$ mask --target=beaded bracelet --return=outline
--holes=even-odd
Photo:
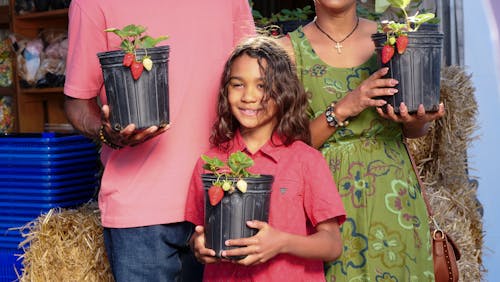
[[[348,125],[349,123],[349,121],[347,119],[342,122],[338,121],[338,120],[334,112],[335,104],[333,101],[327,108],[326,107],[325,114],[326,120],[329,126],[337,128],[340,127],[344,127]]]
[[[101,125],[100,129],[99,130],[99,140],[100,140],[102,144],[104,144],[108,146],[112,149],[114,150],[118,150],[124,147],[117,145],[113,143],[108,140],[107,139],[104,134],[104,125]]]

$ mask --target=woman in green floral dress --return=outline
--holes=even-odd
[[[438,112],[426,113],[422,104],[416,114],[408,114],[406,105],[400,105],[401,115],[396,115],[392,107],[377,97],[396,94],[396,80],[381,78],[388,72],[386,68],[378,69],[373,43],[370,36],[376,32],[376,23],[356,16],[356,0],[315,0],[316,19],[279,40],[296,63],[298,74],[306,89],[312,94],[310,102],[311,130],[314,145],[322,151],[329,164],[346,209],[348,218],[341,228],[344,248],[342,256],[338,260],[324,264],[327,281],[434,281],[428,216],[415,173],[403,143],[403,138],[413,138],[425,135],[430,121],[444,116],[444,107],[441,103]]]

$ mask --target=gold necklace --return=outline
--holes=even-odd
[[[357,17],[357,20],[355,25],[351,32],[345,36],[342,40],[338,41],[334,39],[320,27],[316,20],[318,18],[315,18],[313,22],[320,32],[321,32],[325,35],[332,41],[335,43],[335,48],[337,49],[337,53],[340,54],[341,54],[341,48],[343,48],[343,46],[341,43],[343,42],[353,34],[357,28],[359,24],[359,17]]]

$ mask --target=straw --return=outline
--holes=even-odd
[[[477,199],[477,184],[467,161],[467,149],[477,137],[475,133],[478,128],[476,119],[478,108],[474,94],[475,90],[471,82],[471,76],[466,74],[463,68],[458,66],[452,66],[443,68],[441,82],[441,99],[445,106],[446,112],[445,116],[433,124],[428,134],[421,138],[409,140],[410,148],[415,158],[420,174],[426,185],[427,196],[436,219],[441,227],[448,232],[460,249],[462,256],[458,263],[460,272],[460,281],[481,281],[485,271],[481,258],[483,253],[482,208]]]

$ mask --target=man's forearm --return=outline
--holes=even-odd
[[[69,121],[77,131],[90,138],[94,139],[98,138],[99,131],[101,124],[101,110],[98,104],[96,99],[78,99],[66,96],[64,106],[66,115]]]

